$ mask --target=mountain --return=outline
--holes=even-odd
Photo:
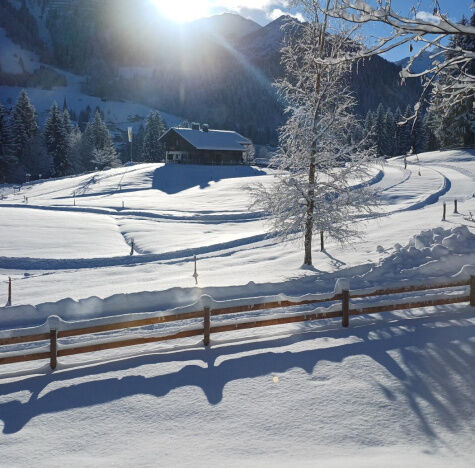
[[[262,27],[252,20],[244,18],[238,14],[228,13],[224,13],[196,20],[188,26],[195,29],[195,30],[205,34],[210,34],[223,37],[228,40],[233,41],[237,40],[247,35],[260,30]]]
[[[33,53],[33,63],[39,67],[33,71],[26,69],[14,74],[0,70],[0,85],[23,87],[64,88],[68,73],[83,77],[80,91],[105,102],[126,100],[164,111],[192,121],[207,122],[213,127],[236,130],[258,143],[276,143],[277,129],[284,121],[283,110],[272,85],[273,81],[282,74],[280,52],[285,34],[295,34],[301,24],[296,19],[283,16],[263,27],[236,14],[223,14],[181,25],[173,23],[160,16],[150,0],[135,0],[132,9],[130,0],[25,0],[21,2],[0,2],[0,25],[10,40]],[[362,115],[382,103],[385,107],[404,108],[416,101],[420,88],[419,80],[408,80],[404,86],[400,85],[399,67],[378,56],[354,66],[350,82],[358,101],[357,111]],[[2,19],[2,13],[7,14],[7,20]]]
[[[425,70],[432,68],[433,64],[433,60],[430,56],[437,52],[435,51],[424,51],[420,56],[415,59],[411,67],[411,71],[414,73],[420,73]],[[406,57],[398,61],[394,62],[397,65],[404,67],[408,64],[411,57]],[[435,57],[434,60],[438,60]]]

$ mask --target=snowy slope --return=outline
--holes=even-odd
[[[26,72],[30,73],[40,67],[39,59],[37,55],[30,51],[23,49],[12,41],[6,34],[6,31],[2,28],[0,28],[0,70],[6,73],[19,74]]]
[[[53,69],[58,73],[66,78],[67,86],[57,86],[52,89],[26,88],[29,97],[36,109],[39,122],[43,125],[52,103],[56,101],[61,107],[65,99],[69,110],[75,111],[76,116],[89,106],[93,113],[97,106],[103,110],[106,121],[111,129],[120,129],[124,130],[129,126],[133,126],[135,130],[144,123],[147,116],[153,109],[148,106],[132,102],[107,100],[85,94],[80,90],[85,77],[59,69],[41,63],[37,55],[30,51],[23,49],[12,41],[6,34],[4,29],[0,27],[0,70],[7,73],[15,74],[30,73],[42,66]],[[15,103],[22,88],[13,86],[0,85],[0,101],[4,106],[11,107]],[[151,74],[151,69],[142,69],[124,68],[121,74],[125,76],[132,76],[136,74]],[[173,126],[178,124],[184,119],[164,112],[160,112],[168,125]],[[41,8],[37,2],[30,0],[28,4],[31,12],[38,18]],[[42,21],[38,20],[37,23],[43,38],[48,43],[48,33]]]
[[[4,199],[0,201],[3,231],[8,238],[2,245],[0,264],[1,279],[14,274],[16,303],[38,303],[69,297],[77,299],[93,295],[104,297],[117,293],[167,289],[175,287],[192,288],[192,255],[198,254],[199,283],[201,287],[255,284],[274,285],[274,291],[285,286],[290,279],[297,293],[311,292],[317,274],[322,290],[332,290],[335,276],[353,276],[353,268],[368,268],[395,251],[394,244],[404,245],[415,235],[428,228],[455,226],[460,223],[473,228],[473,222],[464,219],[474,212],[475,172],[473,152],[452,151],[427,153],[409,158],[408,170],[404,170],[402,158],[395,158],[382,169],[375,166],[373,183],[382,190],[382,217],[365,221],[365,238],[343,248],[327,239],[325,252],[319,252],[315,245],[315,272],[301,270],[301,250],[299,245],[282,244],[266,236],[265,220],[260,213],[248,211],[250,200],[244,187],[256,181],[272,183],[273,170],[244,167],[165,166],[159,164],[144,164],[85,175],[23,185],[21,192],[13,194],[11,186],[3,189]],[[448,222],[441,222],[442,200],[449,200],[455,196],[459,199],[459,214],[452,214],[452,202],[448,202]],[[68,220],[67,230],[56,229],[55,239],[42,241],[37,232],[47,232],[48,226],[59,226],[62,219]],[[27,225],[31,219],[36,230],[22,230],[22,218]],[[131,258],[128,253],[133,238],[138,255]],[[6,301],[6,288],[0,288],[0,303]],[[104,273],[115,280],[103,282]],[[124,265],[133,265],[133,276],[130,269]],[[81,240],[85,233],[88,240]]]
[[[212,348],[203,350],[200,338],[60,358],[58,369],[53,374],[42,361],[4,366],[0,370],[0,466],[77,466],[199,466],[470,467],[474,458],[475,408],[474,397],[475,321],[472,308],[462,304],[351,318],[351,328],[342,330],[337,321],[329,320],[212,335]],[[41,325],[51,313],[73,321],[121,314],[161,314],[174,307],[190,305],[206,293],[219,300],[282,294],[331,293],[338,278],[349,278],[351,289],[373,287],[405,281],[422,282],[466,278],[475,272],[475,225],[468,212],[475,213],[475,152],[447,151],[412,156],[405,171],[402,158],[395,158],[382,167],[375,166],[370,182],[382,190],[381,218],[367,220],[365,237],[344,249],[327,238],[325,253],[314,249],[315,271],[301,269],[302,247],[266,237],[262,213],[250,211],[246,186],[256,181],[271,184],[274,170],[244,167],[169,166],[145,164],[24,185],[18,194],[11,186],[0,187],[0,304],[6,303],[6,276],[13,277],[13,307],[0,309],[0,328]],[[126,336],[178,331],[181,324],[170,323],[139,332],[131,330]],[[198,288],[192,279],[194,253],[198,254]],[[86,336],[62,340],[61,347],[92,339]],[[448,203],[447,221],[441,221],[443,199]],[[459,214],[452,213],[452,198],[459,199]],[[277,309],[249,316],[291,313]],[[132,237],[139,252],[128,256]],[[213,320],[236,320],[231,316]]]

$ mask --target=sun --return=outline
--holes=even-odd
[[[210,12],[210,0],[151,0],[152,2],[157,8],[162,15],[177,23],[182,23],[192,21],[204,17],[209,16]]]

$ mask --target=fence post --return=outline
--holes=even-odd
[[[454,201],[454,213],[457,214],[458,214],[458,202],[456,198]]]
[[[210,308],[208,307],[204,307],[204,341],[203,339],[204,346],[209,346],[210,340]]]
[[[132,237],[131,244],[131,248],[130,255],[132,256],[134,253],[134,240]]]
[[[443,206],[443,214],[442,221],[445,221],[446,219],[446,204],[444,201]]]
[[[320,239],[321,247],[321,251],[324,251],[324,232],[322,231],[320,231]]]
[[[471,306],[475,307],[475,275],[471,275],[470,278],[470,306]]]
[[[56,329],[52,329],[51,331],[50,329],[50,366],[53,371],[56,368],[57,364],[57,331]]]
[[[350,294],[349,290],[346,289],[342,291],[342,327],[348,327],[349,325],[349,304]]]
[[[12,282],[11,277],[9,277],[8,282],[8,295],[7,306],[11,306],[12,302]]]

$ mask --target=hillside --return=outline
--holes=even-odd
[[[212,127],[234,129],[258,143],[276,143],[276,130],[283,122],[282,108],[276,98],[272,83],[282,72],[280,64],[280,50],[282,43],[282,25],[290,18],[282,17],[263,27],[234,14],[217,15],[185,25],[174,25],[159,15],[148,0],[139,0],[131,10],[126,0],[95,2],[89,0],[46,2],[39,0],[26,0],[25,9],[15,10],[15,23],[35,24],[29,39],[19,42],[16,25],[5,22],[0,24],[6,34],[25,48],[25,54],[36,53],[44,67],[41,75],[20,74],[0,74],[0,85],[46,88],[60,88],[67,72],[83,77],[82,93],[111,101],[131,101],[191,120],[209,123]],[[378,57],[354,68],[350,83],[358,99],[358,111],[362,116],[370,109],[376,109],[380,102],[386,107],[403,109],[416,101],[420,88],[419,82],[410,80],[401,87],[398,67]],[[294,29],[298,30],[298,22],[293,19]]]
[[[432,59],[431,56],[437,52],[434,51],[425,51],[416,59],[414,61],[411,68],[411,72],[416,73],[420,73],[433,67],[433,60],[437,60],[437,58]],[[403,67],[408,64],[411,57],[406,57],[402,59],[395,62],[396,65]]]
[[[272,183],[273,171],[244,166],[222,167],[141,164],[107,171],[25,184],[19,193],[13,193],[12,185],[1,188],[4,199],[0,201],[3,229],[9,234],[0,247],[0,266],[4,280],[9,273],[16,279],[15,289],[18,301],[36,303],[68,296],[77,299],[94,294],[102,297],[116,293],[176,287],[193,288],[192,254],[199,254],[200,287],[220,286],[224,295],[227,287],[237,283],[245,287],[251,280],[270,293],[282,287],[303,293],[316,286],[314,273],[299,269],[302,260],[299,245],[289,246],[268,238],[262,213],[248,211],[250,200],[244,187],[255,182]],[[360,274],[376,268],[380,259],[397,252],[396,243],[403,245],[422,230],[447,225],[441,222],[441,198],[459,198],[463,215],[453,215],[452,222],[472,225],[464,219],[470,210],[475,213],[473,152],[455,151],[426,153],[409,159],[411,164],[405,172],[401,158],[395,158],[382,168],[375,165],[370,183],[382,190],[382,218],[368,219],[364,239],[355,246],[340,247],[329,239],[326,252],[315,252],[315,265],[320,273],[319,288],[332,289],[336,277],[353,276],[353,267],[361,267]],[[54,227],[59,234],[49,240],[38,234],[43,228],[45,232]],[[22,225],[35,218],[35,231],[24,231]],[[114,276],[114,281],[105,283],[100,280],[105,271]],[[132,237],[139,256],[128,256]],[[452,275],[462,266],[456,262],[450,266]],[[0,289],[0,303],[5,302],[5,289]],[[61,235],[65,218],[68,234]],[[124,265],[133,265],[133,278],[129,269]],[[382,246],[384,254],[380,253],[376,246]],[[366,286],[364,274],[359,280]],[[32,271],[24,278],[22,271]],[[424,256],[416,261],[427,261]]]
[[[204,348],[200,336],[57,358],[58,366],[53,373],[45,360],[0,365],[0,419],[3,466],[29,466],[53,460],[52,465],[93,466],[102,465],[169,466],[315,466],[315,462],[331,467],[470,466],[474,453],[475,320],[472,307],[464,303],[351,317],[350,328],[342,329],[338,320],[330,319],[212,334],[211,348]],[[91,321],[125,320],[169,315],[177,306],[186,310],[206,293],[217,301],[235,299],[237,303],[258,303],[265,295],[278,301],[308,293],[333,294],[337,280],[348,279],[352,290],[403,284],[460,281],[475,273],[475,225],[469,214],[475,212],[475,151],[435,151],[409,157],[406,170],[400,157],[373,167],[367,183],[381,190],[381,218],[367,219],[364,238],[344,248],[328,238],[325,252],[314,251],[315,270],[303,269],[300,244],[284,244],[266,236],[263,214],[250,210],[246,186],[256,182],[273,183],[274,170],[240,166],[218,167],[142,164],[77,176],[25,184],[18,193],[13,186],[0,186],[0,212],[4,236],[0,248],[0,305],[6,302],[6,279],[13,278],[13,307],[0,307],[0,337],[13,336],[11,328],[28,327],[31,333],[45,332],[53,322],[62,326],[88,326]],[[59,350],[94,343],[179,332],[181,324],[165,322],[139,329],[115,330],[91,336],[59,338]],[[245,312],[239,316],[249,320],[293,315],[289,307]],[[34,350],[43,353],[48,346],[37,343],[4,345],[1,357]],[[430,292],[413,291],[403,297],[416,302],[433,297]],[[236,315],[212,316],[213,325],[236,323]],[[309,304],[297,307],[300,313],[330,310]],[[441,291],[447,295],[467,293],[466,286]],[[197,255],[198,286],[193,281],[193,254]],[[441,221],[442,201],[449,203],[447,221]],[[459,200],[459,213],[452,213],[452,199]],[[202,325],[202,318],[192,318],[190,326]],[[129,256],[132,238],[137,252]]]

